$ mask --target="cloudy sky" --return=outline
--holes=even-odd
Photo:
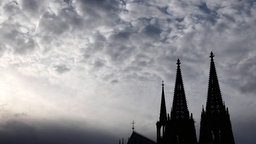
[[[212,50],[215,55],[215,62],[223,98],[230,112],[233,130],[236,142],[242,144],[253,144],[256,140],[255,136],[256,130],[256,72],[256,0],[251,0],[0,0],[0,141],[9,144],[26,143],[49,144],[64,143],[62,144],[101,143],[109,144],[118,143],[119,138],[127,138],[131,133],[131,121],[135,121],[135,130],[140,133],[154,140],[156,133],[155,124],[159,117],[161,89],[161,81],[165,80],[165,87],[168,112],[171,108],[176,69],[176,60],[180,57],[184,84],[189,109],[194,115],[197,132],[199,127],[201,108],[206,102],[209,67],[209,54]]]

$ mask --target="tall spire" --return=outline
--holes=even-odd
[[[180,63],[181,65],[179,58],[177,61],[177,69],[176,80],[174,92],[173,105],[171,113],[171,119],[187,119],[189,118],[189,114],[188,110],[187,105],[185,94],[182,78],[181,70],[180,67]]]
[[[208,90],[208,94],[206,107],[206,111],[211,113],[220,112],[224,108],[224,104],[223,103],[220,89],[218,79],[214,62],[214,55],[212,51],[210,54],[211,61],[210,63],[210,67],[209,81]]]
[[[167,120],[166,105],[165,100],[164,85],[164,81],[162,81],[162,95],[161,100],[160,115],[160,122],[166,122]]]
[[[208,93],[206,105],[206,110],[203,109],[201,114],[200,133],[199,140],[199,144],[210,144],[208,143],[217,144],[235,144],[235,143],[233,135],[231,123],[229,114],[228,109],[226,109],[223,101],[222,100],[221,92],[220,89],[218,79],[214,62],[214,55],[211,51],[210,56],[211,61],[210,64],[209,82],[208,89]]]

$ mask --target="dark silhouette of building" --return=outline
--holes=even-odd
[[[127,144],[156,144],[156,143],[148,138],[147,138],[144,136],[134,131],[133,131],[129,139],[128,140]]]
[[[228,108],[226,108],[222,99],[221,93],[218,81],[218,79],[215,66],[213,57],[214,57],[213,53],[211,51],[210,59],[211,57],[210,68],[209,82],[208,89],[208,93],[206,105],[206,111],[203,107],[201,117],[199,144],[235,144],[234,140],[231,124]]]
[[[201,117],[200,130],[199,142],[197,142],[196,132],[194,124],[193,115],[189,113],[183,83],[180,65],[181,64],[179,58],[177,61],[177,66],[176,81],[174,90],[174,94],[172,108],[170,114],[167,114],[166,107],[164,87],[164,83],[162,81],[162,90],[159,121],[158,120],[156,124],[157,130],[157,144],[235,144],[228,108],[226,108],[222,99],[221,93],[213,57],[215,57],[211,51],[210,56],[211,59],[210,66],[209,82],[208,89],[208,93],[206,105],[206,109],[202,109]],[[154,142],[143,136],[133,131],[132,135],[129,139],[127,144],[153,144]],[[134,131],[134,125],[133,128]]]
[[[157,143],[160,144],[196,144],[197,142],[196,133],[194,124],[193,115],[191,114],[190,116],[189,111],[187,105],[185,93],[183,84],[181,71],[180,66],[180,61],[178,58],[177,65],[177,70],[175,87],[174,92],[173,103],[170,115],[167,116],[165,103],[164,84],[162,84],[162,96],[159,121],[157,123]]]

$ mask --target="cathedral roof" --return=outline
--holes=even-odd
[[[154,141],[138,133],[134,131],[133,132],[130,137],[127,143],[128,144],[156,144]]]

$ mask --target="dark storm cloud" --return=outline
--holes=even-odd
[[[68,144],[72,143],[79,144],[86,144],[84,143],[93,144],[111,144],[118,140],[115,136],[99,131],[100,130],[87,129],[75,126],[66,122],[56,124],[54,123],[41,122],[33,123],[25,122],[18,120],[10,120],[5,123],[1,123],[0,128],[0,142],[7,144],[55,144],[59,143],[64,144]]]

